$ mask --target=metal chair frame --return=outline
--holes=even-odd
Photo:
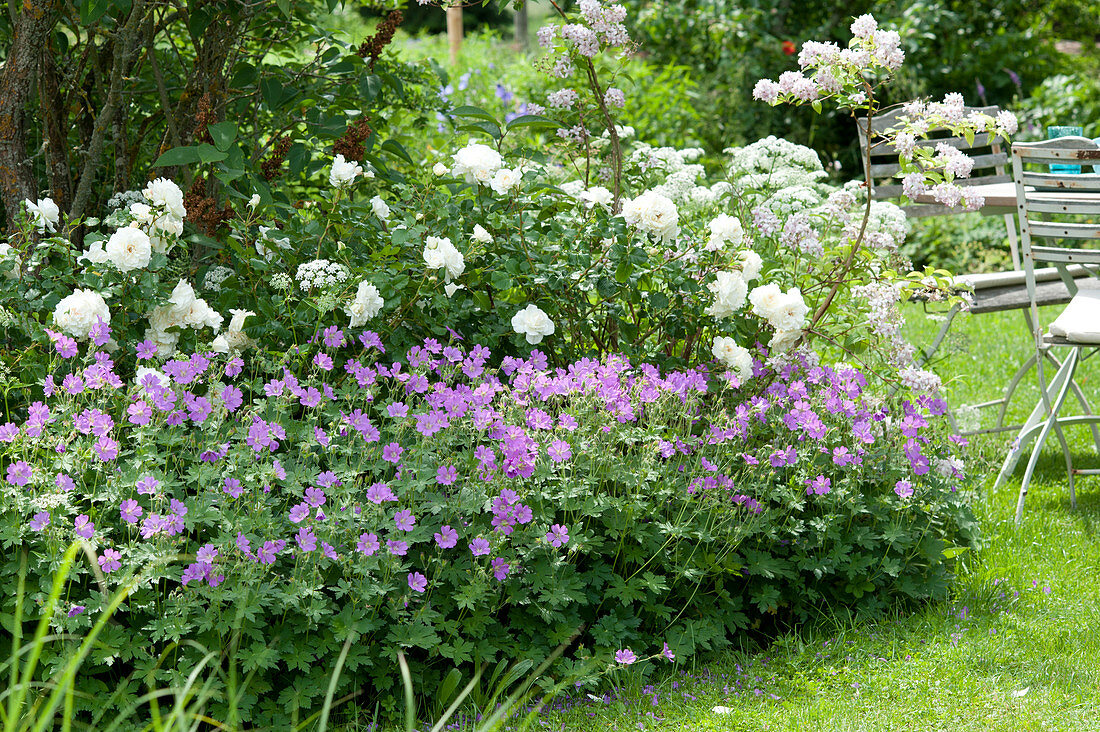
[[[1097,345],[1054,336],[1045,332],[1040,320],[1035,264],[1047,261],[1055,266],[1070,293],[1076,298],[1083,283],[1068,270],[1071,265],[1100,265],[1100,249],[1033,244],[1034,240],[1100,241],[1100,223],[1051,220],[1055,216],[1100,217],[1100,174],[1033,172],[1024,165],[1046,165],[1082,161],[1100,161],[1100,150],[1094,141],[1070,137],[1034,143],[1018,143],[1013,148],[1013,175],[1016,188],[1021,238],[1021,252],[1029,301],[1028,314],[1035,350],[1032,360],[1036,368],[1040,398],[1011,444],[993,489],[1003,486],[1028,447],[1034,441],[1019,492],[1015,517],[1017,522],[1021,519],[1028,488],[1044,445],[1053,431],[1059,442],[1067,468],[1071,507],[1076,507],[1075,475],[1100,474],[1100,469],[1076,469],[1062,426],[1088,424],[1091,428],[1094,442],[1100,455],[1100,415],[1093,413],[1074,379],[1078,366],[1097,352]],[[1060,411],[1071,390],[1079,395],[1085,414],[1074,416],[1060,416]],[[1062,361],[1052,357],[1051,350],[1056,347],[1070,348],[1068,355]],[[1053,376],[1047,380],[1047,361],[1056,367]],[[1092,279],[1100,279],[1095,270],[1089,270]]]

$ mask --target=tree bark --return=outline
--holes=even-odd
[[[20,211],[24,198],[37,199],[37,189],[26,148],[25,106],[36,78],[43,48],[47,45],[49,36],[60,16],[60,0],[23,0],[22,9],[14,25],[13,40],[0,74],[0,190],[9,231]]]
[[[46,171],[50,189],[50,195],[61,210],[67,210],[71,202],[72,194],[72,183],[68,152],[69,148],[69,122],[64,113],[65,107],[62,97],[60,75],[54,54],[53,43],[42,47],[39,91],[40,107],[44,126]]]

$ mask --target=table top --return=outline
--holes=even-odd
[[[985,204],[979,211],[984,214],[992,214],[1015,213],[1017,209],[1015,183],[1011,182],[1000,183],[972,186],[985,197]],[[1100,193],[1060,191],[1056,192],[1038,192],[1033,200],[1041,200],[1045,197],[1052,198],[1076,200],[1090,202],[1100,202]],[[917,203],[928,204],[933,204],[937,203],[931,195],[924,194],[919,196],[915,199]]]

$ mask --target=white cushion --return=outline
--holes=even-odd
[[[1081,287],[1061,315],[1049,327],[1050,335],[1061,337],[1076,343],[1093,344],[1100,344],[1100,287]]]

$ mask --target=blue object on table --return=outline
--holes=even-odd
[[[1048,139],[1053,139],[1070,136],[1083,136],[1083,128],[1080,126],[1047,126],[1047,133]],[[1050,164],[1050,172],[1056,174],[1081,174],[1081,166],[1077,165],[1070,165]]]

